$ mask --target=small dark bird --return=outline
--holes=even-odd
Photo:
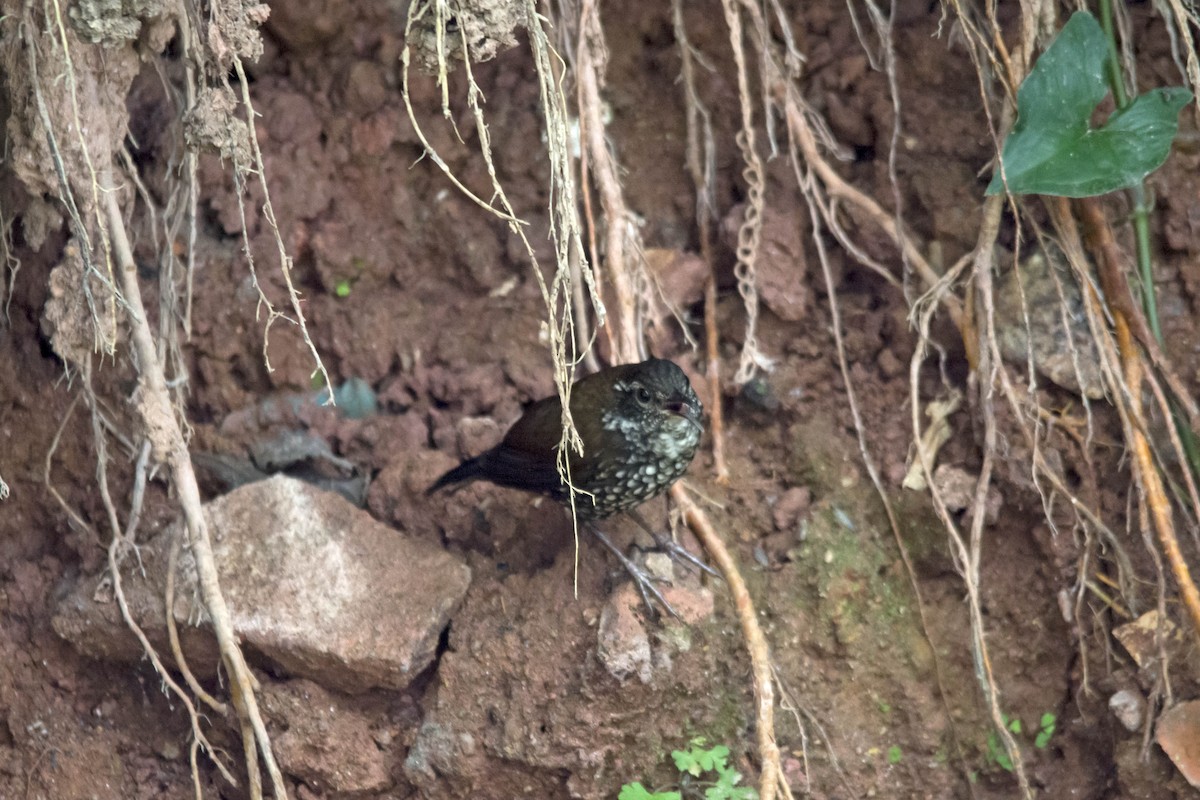
[[[595,526],[592,521],[627,511],[667,552],[710,572],[708,568],[667,536],[654,531],[632,509],[666,490],[685,473],[696,452],[702,433],[702,406],[683,371],[671,361],[652,358],[642,363],[614,366],[585,377],[573,385],[570,396],[572,417],[583,444],[583,455],[571,451],[568,458],[578,517],[623,562],[649,606],[649,592],[670,612],[675,613],[648,577]],[[510,429],[500,444],[446,472],[427,491],[428,495],[444,487],[478,479],[508,487],[543,494],[563,504],[570,504],[570,492],[558,473],[557,448],[561,438],[561,402],[557,394],[534,403]]]

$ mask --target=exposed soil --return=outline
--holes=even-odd
[[[265,365],[256,290],[241,252],[243,225],[227,164],[212,153],[201,158],[200,235],[190,341],[185,344],[196,449],[236,454],[282,428],[306,427],[373,476],[366,508],[405,535],[439,543],[468,559],[474,580],[435,664],[406,691],[345,696],[262,669],[266,710],[294,797],[614,797],[625,782],[664,786],[678,781],[668,755],[697,735],[729,746],[739,770],[755,777],[753,702],[738,626],[723,587],[715,584],[716,613],[694,626],[652,625],[652,680],[616,680],[596,658],[598,617],[623,577],[607,553],[583,540],[576,594],[570,520],[549,504],[487,485],[426,499],[422,491],[444,469],[494,443],[527,403],[553,391],[548,353],[538,334],[545,308],[524,254],[509,229],[456,191],[423,153],[398,90],[403,16],[394,3],[273,3],[262,56],[249,76],[273,200],[312,334],[336,384],[359,378],[377,394],[379,412],[359,419],[310,405],[281,416],[270,410],[312,390],[312,359],[295,327],[272,326]],[[912,440],[908,369],[915,342],[905,297],[829,240],[846,349],[872,456],[895,508],[925,606],[922,624],[908,573],[862,459],[830,331],[829,300],[790,163],[782,154],[769,162],[759,346],[776,364],[748,389],[727,394],[730,486],[717,486],[706,448],[687,477],[740,560],[796,712],[779,711],[778,735],[792,789],[820,798],[1017,798],[1016,779],[998,763],[973,662],[963,584],[926,493],[901,489]],[[4,174],[0,201],[20,265],[0,332],[0,474],[12,487],[0,515],[0,799],[192,797],[188,721],[145,661],[132,665],[89,661],[57,637],[49,624],[56,604],[81,578],[104,569],[104,509],[97,495],[91,427],[49,342],[42,315],[69,235],[57,212]],[[1148,694],[1154,685],[1109,636],[1114,615],[1095,597],[1071,610],[1081,554],[1104,558],[1058,503],[1048,509],[1030,478],[1029,453],[1014,434],[1001,451],[981,567],[986,632],[1004,711],[1025,724],[1019,738],[1039,797],[1103,800],[1194,796],[1162,752],[1110,715],[1107,699],[1119,688]],[[890,210],[901,200],[905,219],[923,242],[938,242],[947,265],[972,248],[992,145],[972,64],[935,4],[900,2],[895,17],[903,130],[896,156],[898,198],[887,174],[894,105],[841,3],[787,3],[806,58],[802,86],[849,154],[841,174]],[[624,0],[604,5],[613,140],[648,247],[699,252],[670,5]],[[478,66],[500,178],[547,264],[553,256],[545,240],[548,174],[534,71],[523,43]],[[720,7],[688,4],[689,35],[714,66],[703,88],[716,122],[723,370],[735,372],[745,319],[733,279],[733,236],[744,192],[734,135],[739,106]],[[1200,154],[1182,151],[1154,176],[1164,318],[1179,372],[1194,384],[1200,357],[1194,325]],[[1094,471],[1061,433],[1041,444],[1072,468],[1080,493],[1107,513],[1143,580],[1140,611],[1155,604],[1154,566],[1125,513],[1130,480],[1113,409],[1095,401]],[[165,199],[176,164],[174,111],[153,62],[145,61],[128,96],[130,149],[152,196]],[[457,105],[459,139],[441,119],[433,80],[415,77],[412,100],[449,169],[486,196],[487,179],[470,116]],[[1162,25],[1139,7],[1134,18],[1146,85],[1178,83]],[[981,466],[982,423],[975,407],[951,416],[952,434],[938,460],[974,477]],[[283,296],[272,232],[251,189],[246,230],[264,291],[277,303]],[[94,380],[118,427],[130,428],[131,367],[122,360],[101,366]],[[954,327],[939,322],[945,381],[965,386],[968,371]],[[666,285],[696,337],[702,336],[699,283],[682,279]],[[175,514],[164,483],[152,482],[142,531],[160,530]],[[899,256],[876,230],[849,223],[866,252],[899,273]],[[701,360],[677,333],[662,344],[705,394]],[[1195,695],[1194,652],[1185,649],[1172,666],[1175,697]],[[114,440],[108,470],[115,497],[128,496],[131,466]],[[43,482],[47,454],[62,424],[50,482],[92,530],[74,524]],[[200,757],[204,797],[244,797]],[[922,405],[947,393],[936,362],[921,374]],[[212,737],[238,761],[238,732],[215,719]],[[1033,744],[1042,715],[1054,714],[1057,728],[1045,747]],[[1044,404],[1060,409],[1079,399],[1050,385]],[[152,252],[149,223],[135,220],[139,254]],[[637,528],[617,519],[610,533],[627,542]],[[655,500],[646,512],[665,526],[665,505]]]

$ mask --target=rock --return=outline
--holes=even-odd
[[[438,773],[446,773],[453,772],[457,763],[474,753],[474,738],[468,733],[456,734],[453,730],[437,723],[427,721],[422,725],[405,761],[404,768],[411,775],[423,776],[429,779],[434,779]]]
[[[708,269],[703,259],[696,254],[673,249],[659,248],[646,248],[644,255],[648,270],[653,277],[666,300],[676,309],[685,309],[702,301]]]
[[[773,522],[777,531],[792,531],[796,529],[801,518],[805,516],[811,504],[812,497],[811,490],[806,487],[794,487],[785,491],[779,498],[772,510]]]
[[[806,278],[808,267],[804,246],[809,230],[806,213],[801,208],[793,206],[782,210],[772,203],[763,209],[761,217],[761,234],[755,266],[755,286],[761,302],[781,319],[790,322],[802,321],[808,314],[809,292]],[[723,242],[736,252],[738,248],[738,233],[744,221],[747,206],[743,203],[732,206],[720,222]]]
[[[941,464],[934,471],[934,482],[945,505],[952,512],[957,513],[973,507],[978,477],[957,466],[949,464]],[[1003,502],[1003,497],[993,483],[989,486],[985,506],[985,521],[989,524],[994,524],[998,519]]]
[[[311,681],[298,680],[279,684],[264,685],[263,702],[273,722],[286,725],[286,731],[273,739],[276,754],[284,771],[321,793],[375,792],[387,789],[392,783],[387,766],[389,757],[377,744],[371,728],[371,720],[363,714],[340,707],[343,702]]]
[[[1146,702],[1140,693],[1126,689],[1115,692],[1111,697],[1108,704],[1110,710],[1122,725],[1130,732],[1137,732],[1141,727],[1146,706]]]
[[[907,363],[898,356],[893,348],[889,347],[880,351],[876,359],[876,363],[883,377],[889,380],[897,377],[904,373],[907,365]]]
[[[807,229],[804,214],[781,213],[769,207],[763,210],[762,235],[756,268],[758,293],[765,305],[783,320],[793,322],[801,321],[806,317],[808,300],[807,263],[803,244]]]
[[[1138,667],[1142,669],[1153,667],[1158,661],[1159,656],[1158,635],[1160,616],[1157,610],[1151,610],[1133,621],[1119,626],[1113,630],[1113,634],[1134,660]],[[1180,643],[1180,632],[1170,619],[1162,619],[1162,645],[1169,650]]]
[[[643,623],[636,612],[641,601],[636,589],[630,584],[626,584],[613,593],[601,612],[597,637],[597,653],[609,674],[623,682],[633,676],[643,683],[649,683],[652,678],[650,641]]]
[[[464,458],[476,456],[500,443],[504,435],[496,420],[490,417],[464,417],[457,422],[455,429],[458,449],[458,453]]]
[[[1001,352],[1005,359],[1023,370],[1031,356],[1036,371],[1057,385],[1097,400],[1104,396],[1099,353],[1088,327],[1082,294],[1062,253],[1056,250],[1037,251],[1015,269],[1008,269],[998,283],[996,292],[995,325]]]
[[[640,613],[644,603],[632,583],[626,583],[613,593],[601,612],[597,634],[597,655],[609,674],[623,682],[634,676],[643,684],[651,683],[656,672],[670,672],[672,651],[682,652],[691,646],[669,635],[676,626],[668,617],[662,630],[656,631],[656,645],[652,648],[650,635]],[[714,609],[713,594],[708,588],[685,585],[660,586],[663,595],[679,615],[684,626],[696,624],[712,616]]]
[[[441,632],[465,595],[471,572],[460,560],[440,549],[408,539],[337,496],[282,475],[238,489],[204,506],[217,564],[234,631],[253,657],[256,652],[279,669],[340,691],[357,692],[376,687],[402,689],[431,662]],[[139,660],[143,653],[121,619],[100,576],[85,580],[60,603],[52,624],[58,633],[90,657]],[[169,548],[178,524],[141,547],[140,560],[127,558],[122,581],[130,611],[161,653],[166,651],[164,595]],[[186,547],[180,553],[173,608],[184,651],[194,671],[214,675],[218,656],[196,581],[194,560]]]
[[[1200,788],[1200,701],[1194,700],[1180,703],[1162,714],[1157,722],[1155,738],[1157,742],[1181,773],[1192,786]]]

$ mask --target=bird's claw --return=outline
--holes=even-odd
[[[669,614],[675,618],[682,621],[682,617],[669,602],[655,583],[656,579],[635,563],[601,531],[593,525],[588,525],[589,529],[603,545],[615,555],[630,576],[634,585],[637,589],[650,615],[657,617],[658,613],[651,598],[655,601]]]
[[[696,570],[717,578],[721,577],[720,573],[708,565],[704,561],[673,539],[670,535],[651,527],[641,515],[633,510],[628,511],[630,517],[652,537],[657,547],[664,552],[676,563]]]
[[[663,551],[675,562],[685,567],[690,567],[713,577],[720,578],[720,573],[715,570],[692,552],[665,534],[655,537],[656,545]]]

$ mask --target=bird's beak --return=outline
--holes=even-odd
[[[702,410],[699,405],[690,403],[682,398],[674,397],[666,404],[666,409],[670,412],[686,419],[698,428],[702,429]]]

